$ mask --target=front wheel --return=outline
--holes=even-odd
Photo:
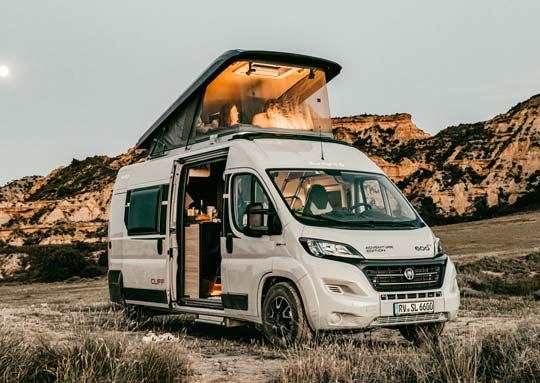
[[[401,334],[405,339],[418,345],[430,342],[435,342],[437,341],[445,326],[445,322],[438,322],[436,323],[431,323],[411,325],[400,326],[399,330]]]
[[[286,346],[291,344],[308,342],[312,337],[312,331],[305,315],[301,299],[294,287],[290,284],[285,282],[281,282],[272,286],[264,299],[262,310],[263,318],[262,331],[266,338],[275,345]]]

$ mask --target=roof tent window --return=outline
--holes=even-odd
[[[240,130],[244,127],[250,127],[331,133],[331,123],[324,71],[313,68],[248,61],[240,61],[232,64],[222,72],[207,86],[200,118],[195,125],[195,138],[202,138],[211,134],[221,134],[229,130]]]
[[[196,116],[199,105],[200,97],[193,97],[193,99],[186,104],[185,107],[178,110],[169,117],[164,126],[159,136],[155,141],[151,151],[151,157],[155,157],[163,155],[167,151],[182,146],[186,145]]]

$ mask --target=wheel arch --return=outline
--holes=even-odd
[[[121,270],[108,270],[108,283],[110,300],[115,303],[124,304],[123,287],[123,278]]]
[[[271,287],[276,284],[282,282],[286,282],[293,286],[293,287],[299,295],[302,302],[303,309],[309,324],[312,330],[316,331],[320,327],[318,326],[320,319],[319,303],[318,301],[313,284],[308,276],[305,276],[299,280],[296,280],[290,273],[272,273],[266,275],[260,282],[258,294],[258,311],[259,309],[261,320],[262,318],[262,310],[265,297]]]

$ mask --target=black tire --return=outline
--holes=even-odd
[[[311,341],[313,334],[306,317],[301,299],[295,288],[290,284],[286,282],[280,282],[271,287],[265,297],[262,308],[262,331],[265,337],[273,344],[279,346],[287,346],[293,344],[301,344]]]
[[[434,323],[430,323],[413,325],[407,325],[399,327],[399,330],[402,336],[407,340],[414,343],[414,344],[419,345],[430,342],[435,342],[437,341],[445,326],[445,322],[438,322]]]

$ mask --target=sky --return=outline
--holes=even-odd
[[[433,135],[448,126],[485,120],[540,92],[540,34],[538,26],[540,3],[536,0],[506,1],[499,0],[453,1],[414,0],[334,1],[178,1],[98,0],[30,1],[3,1],[0,11],[0,64],[10,68],[10,76],[0,78],[0,185],[26,175],[45,175],[56,167],[97,154],[116,155],[126,151],[212,61],[224,51],[235,48],[286,51],[323,57],[340,63],[344,70],[328,85],[332,115],[411,113],[418,127]]]

